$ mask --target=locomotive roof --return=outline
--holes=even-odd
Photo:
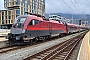
[[[49,21],[55,23],[59,23],[59,22],[55,20],[51,20],[47,18],[40,17],[33,15],[22,15],[19,17],[27,17],[31,16],[32,17],[37,17],[41,19],[39,20],[45,21]]]

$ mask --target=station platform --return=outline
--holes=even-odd
[[[0,38],[2,36],[6,36],[9,32],[9,31],[5,32],[0,32]]]
[[[5,41],[8,40],[4,37],[7,36],[10,31],[8,28],[8,30],[6,29],[0,29],[0,43],[1,41]]]
[[[82,42],[79,52],[77,59],[78,60],[90,60],[90,30],[85,36]]]
[[[0,36],[5,36],[11,31],[9,29],[0,29]]]

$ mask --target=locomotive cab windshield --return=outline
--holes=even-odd
[[[16,28],[22,28],[26,19],[26,17],[17,17],[14,22],[13,27]]]

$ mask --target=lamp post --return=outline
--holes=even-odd
[[[90,22],[89,21],[89,15],[87,15],[87,23],[86,21],[87,26],[88,26]]]

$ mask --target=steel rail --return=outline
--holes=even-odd
[[[68,52],[66,55],[66,56],[64,55],[65,57],[63,58],[63,60],[67,60],[68,59],[68,57],[72,51],[74,50],[75,47],[76,47],[76,45],[81,40],[81,38],[78,38],[76,41],[74,41],[56,53],[53,56],[49,57],[47,60],[53,60],[55,57],[56,56],[60,54],[63,56],[63,54],[60,53],[63,53],[63,52]],[[69,52],[67,51],[67,49],[69,49]],[[70,47],[72,47],[70,48]],[[66,51],[65,50],[66,50]]]
[[[85,34],[82,35],[81,36],[78,36],[71,39],[70,40],[68,40],[55,46],[48,48],[46,50],[42,51],[26,58],[26,59],[23,60],[29,60],[30,59],[30,60],[33,60],[33,59],[39,59],[39,60],[53,60],[55,58],[55,56],[57,56],[60,53],[66,49],[67,50],[70,47],[70,49],[66,56],[65,57],[66,60],[70,54],[73,51],[78,42],[78,44],[82,37],[82,39]],[[71,48],[70,46],[72,46]],[[73,39],[75,39],[73,40]],[[74,47],[72,48],[72,47]],[[76,42],[76,43],[75,43]]]
[[[52,40],[54,40],[59,38],[61,37],[53,37],[55,38],[51,38],[51,39],[40,42],[34,43],[36,44],[31,44],[23,46],[20,46],[10,45],[3,47],[0,48],[0,54],[4,53],[15,50],[23,48],[30,46],[36,45],[42,43]],[[67,36],[68,35],[65,35],[60,38]],[[71,34],[70,33],[70,35],[71,35]]]
[[[64,59],[65,60],[67,60],[70,55],[78,44],[79,42],[83,37],[83,35],[75,44],[67,55]]]
[[[55,49],[46,56],[44,57],[41,60],[45,60],[47,57],[50,57],[52,54],[54,54],[54,53],[57,54],[59,52],[63,51],[65,49],[69,46],[74,43],[75,41],[72,42],[70,41],[68,41],[63,44]],[[66,47],[62,48],[63,46],[67,45]],[[70,42],[71,42],[68,46],[67,44]],[[61,49],[61,50],[60,49]],[[60,50],[60,51],[59,51]],[[56,52],[57,52],[57,53]],[[48,59],[47,60],[48,60]]]

